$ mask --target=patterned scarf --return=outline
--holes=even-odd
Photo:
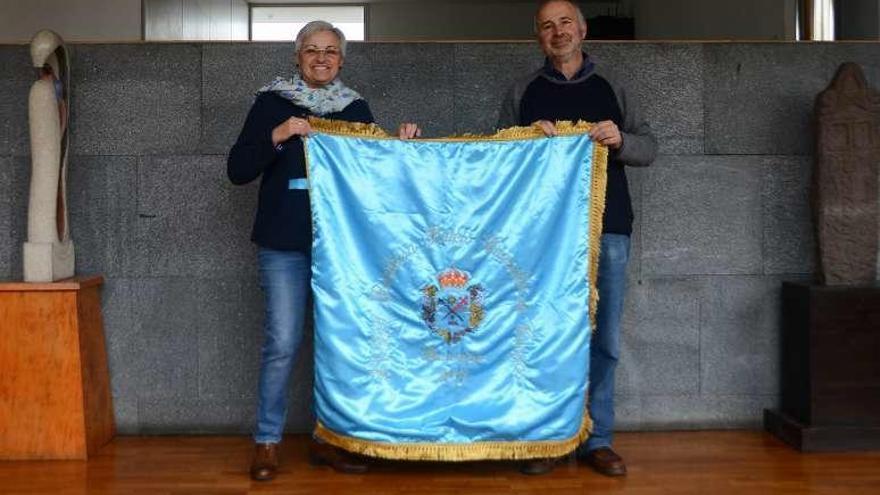
[[[305,108],[315,115],[321,116],[341,111],[354,101],[362,98],[357,92],[349,88],[338,78],[320,88],[310,88],[297,71],[292,78],[288,79],[277,77],[271,82],[258,90],[257,95],[264,92],[273,92],[297,105]]]

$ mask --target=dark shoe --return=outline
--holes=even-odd
[[[622,458],[618,455],[609,447],[603,447],[589,451],[583,456],[583,460],[596,471],[606,476],[624,476],[627,472],[625,464]]]
[[[326,443],[319,442],[312,440],[309,446],[309,454],[310,462],[315,465],[328,465],[338,472],[348,474],[360,474],[364,473],[368,470],[368,466],[364,458],[355,455]]]
[[[524,462],[520,467],[520,473],[527,475],[542,475],[550,472],[555,468],[556,459],[548,458],[544,458],[542,459],[535,459]]]
[[[273,443],[256,443],[250,470],[251,479],[258,481],[268,481],[274,479],[277,473],[278,467],[277,448],[277,444]]]

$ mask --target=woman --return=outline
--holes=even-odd
[[[251,239],[260,247],[258,257],[261,286],[266,300],[263,347],[261,355],[255,449],[250,471],[253,480],[265,481],[273,479],[278,469],[277,448],[282,436],[288,408],[288,384],[296,353],[302,339],[304,318],[310,283],[311,222],[302,137],[311,132],[307,116],[314,115],[330,119],[369,123],[374,120],[366,101],[337,78],[344,61],[346,46],[344,34],[327,22],[315,21],[306,25],[298,34],[295,43],[297,70],[291,79],[277,78],[259,91],[241,132],[228,157],[228,176],[234,184],[246,184],[262,176],[256,218]],[[310,454],[313,461],[325,463],[343,472],[364,472],[367,466],[362,461],[331,446],[312,442]],[[413,124],[401,124],[399,131],[400,138],[418,137],[421,131]]]

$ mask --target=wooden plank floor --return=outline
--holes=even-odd
[[[306,460],[306,436],[291,436],[282,444],[283,467],[277,480],[266,483],[251,482],[246,474],[252,445],[246,437],[119,437],[89,461],[0,461],[0,494],[244,494],[248,493],[323,494],[512,494],[621,493],[644,494],[797,494],[880,494],[880,452],[817,454],[800,454],[765,433],[754,431],[621,433],[615,439],[618,450],[628,461],[629,475],[622,479],[605,478],[570,460],[550,474],[536,477],[521,476],[511,463],[383,463],[364,475],[340,475],[325,467],[311,467]]]

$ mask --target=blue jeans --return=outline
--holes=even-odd
[[[258,253],[260,280],[265,299],[264,341],[261,353],[258,400],[257,421],[254,440],[260,443],[277,443],[281,440],[287,416],[290,377],[302,339],[308,296],[310,290],[311,262],[309,255],[294,251],[283,251],[261,248]]]
[[[620,343],[620,325],[626,288],[626,272],[630,249],[630,237],[622,234],[602,234],[597,285],[599,297],[596,319],[596,326],[591,340],[590,357],[589,410],[593,423],[593,433],[579,450],[583,452],[611,446],[614,422],[614,392],[615,372],[619,357]]]

